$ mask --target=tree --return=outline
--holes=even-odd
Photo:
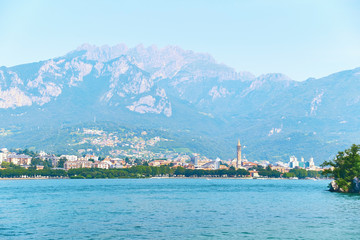
[[[330,166],[330,168],[325,170],[323,174],[334,178],[338,186],[346,192],[352,191],[353,187],[353,179],[360,176],[360,155],[359,153],[360,149],[360,145],[353,144],[350,148],[343,151],[339,151],[335,159],[331,161],[325,161],[322,165],[323,167]]]
[[[57,167],[62,168],[64,168],[64,163],[68,160],[65,158],[60,158],[58,163],[57,166]]]
[[[185,169],[184,168],[179,166],[180,167],[177,167],[174,173],[175,175],[180,176],[185,174]]]
[[[307,177],[307,175],[308,175],[306,170],[305,169],[295,168],[293,170],[292,168],[289,172],[294,174],[296,177],[301,178],[302,178],[302,179]]]
[[[10,167],[10,163],[9,162],[5,162],[5,161],[1,163],[1,167],[4,168],[9,168]]]
[[[283,174],[283,177],[286,178],[290,178],[295,177],[295,174],[291,172],[287,172]]]

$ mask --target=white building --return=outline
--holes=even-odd
[[[74,155],[61,155],[60,158],[64,158],[68,161],[77,161],[78,159],[78,157]]]
[[[220,168],[220,159],[218,158],[217,157],[214,163],[214,169],[216,170]]]
[[[299,167],[299,163],[296,157],[295,156],[291,156],[290,158],[289,167],[292,168]]]
[[[312,170],[316,170],[316,168],[313,158],[311,157],[310,159],[306,164],[307,169]]]
[[[7,154],[2,152],[0,152],[0,165],[4,160],[5,162],[7,158]]]

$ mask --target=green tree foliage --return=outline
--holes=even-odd
[[[64,163],[67,161],[66,158],[60,158],[57,165],[58,168],[64,168]]]
[[[332,167],[326,170],[325,170],[323,174],[334,178],[338,186],[344,190],[345,192],[349,191],[353,188],[352,183],[353,185],[353,179],[360,176],[360,145],[353,144],[350,148],[343,151],[338,152],[337,157],[332,161],[326,161],[321,165],[324,167],[328,166]]]
[[[19,178],[24,176],[31,177],[43,176],[54,177],[67,177],[67,175],[66,171],[62,170],[42,169],[44,170],[27,169],[19,167],[17,168],[9,168],[1,170],[0,171],[0,178]]]
[[[283,178],[291,178],[295,177],[295,174],[292,172],[287,172],[283,174]]]
[[[44,166],[44,169],[49,169],[51,168],[51,164],[50,162],[46,160],[42,160],[39,158],[32,158],[31,163],[31,168],[34,168],[35,170],[36,166],[41,165],[39,166]]]
[[[289,172],[294,174],[296,178],[297,176],[299,179],[303,179],[307,177],[307,171],[304,169],[300,169],[294,168],[296,169],[291,169]]]
[[[281,177],[281,172],[274,170],[272,170],[270,166],[267,166],[265,170],[263,167],[259,166],[258,166],[257,170],[260,176],[268,177],[273,178],[277,178]]]
[[[11,169],[20,169],[23,168],[18,165],[16,165],[12,163],[6,162],[2,162],[1,165],[2,168]]]
[[[4,168],[9,168],[10,167],[10,163],[9,162],[5,162],[5,161],[1,163],[1,167]]]
[[[149,177],[172,176],[197,177],[217,177],[230,176],[234,177],[245,176],[249,175],[248,171],[242,169],[234,170],[236,169],[228,170],[210,170],[194,169],[196,170],[186,169],[181,167],[177,167],[176,169],[165,166],[155,167],[139,165],[140,166],[134,166],[130,168],[118,169],[104,169],[90,168],[70,169],[67,173],[70,178],[144,178]]]
[[[18,154],[24,154],[34,158],[35,157],[38,155],[37,153],[27,149],[22,150],[20,149],[14,151]]]

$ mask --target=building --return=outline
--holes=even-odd
[[[90,165],[94,168],[109,169],[110,167],[110,166],[107,162],[101,161],[96,161]]]
[[[95,161],[98,161],[99,157],[92,154],[86,154],[85,156],[85,160],[87,160],[87,161],[91,159]]]
[[[254,168],[258,166],[258,164],[251,162],[242,162],[242,168],[247,169],[247,170],[250,169]]]
[[[241,167],[242,166],[241,153],[241,147],[240,140],[238,140],[237,149],[237,156],[235,168],[237,169]]]
[[[219,158],[216,158],[215,162],[214,163],[214,169],[216,170],[220,169],[220,162],[221,162]]]
[[[259,177],[258,171],[252,170],[253,171],[249,171],[250,175],[250,176],[254,178]]]
[[[313,159],[312,156],[308,162],[306,162],[306,167],[309,168],[314,168],[315,166],[315,164]]]
[[[306,167],[305,164],[306,166],[304,159],[304,157],[301,157],[301,161],[299,163],[299,167],[301,168],[305,168]]]
[[[315,165],[315,164],[313,159],[312,156],[308,162],[306,162],[306,168],[309,170],[316,170],[317,168]]]
[[[31,163],[31,159],[33,159],[29,156],[24,154],[11,154],[7,156],[7,162],[12,163],[16,165],[30,165]]]
[[[299,167],[299,163],[296,157],[295,156],[291,156],[290,159],[289,166],[290,168],[294,168]]]
[[[60,158],[58,157],[53,154],[46,154],[39,157],[43,160],[46,160],[50,162],[53,167],[57,167],[58,163]]]
[[[198,162],[199,158],[198,156],[192,156],[191,158],[191,162],[192,162],[194,166],[198,166]]]
[[[91,168],[92,166],[92,162],[84,160],[79,160],[81,161],[66,161],[64,164],[65,171],[66,170],[77,168]]]
[[[43,170],[44,168],[44,166],[40,165],[36,165],[36,170]]]
[[[203,169],[216,170],[220,168],[220,160],[218,157],[215,161],[211,161],[206,163],[200,166],[202,167],[199,168]]]
[[[7,158],[7,154],[3,152],[0,152],[0,165],[4,160],[5,162]]]
[[[153,166],[158,167],[156,166],[166,165],[170,164],[170,162],[166,160],[155,160],[153,161],[148,163],[149,166]]]
[[[68,161],[77,161],[78,159],[78,157],[74,155],[61,155],[60,158],[64,158]]]
[[[290,171],[289,170],[282,166],[270,166],[271,170],[273,170],[283,173]]]

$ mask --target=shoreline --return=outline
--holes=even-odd
[[[0,182],[2,180],[45,180],[60,179],[71,179],[69,178],[52,178],[48,177],[50,178],[42,177],[30,177],[26,178],[0,178]]]
[[[252,178],[244,177],[246,178],[236,177],[151,177],[147,178],[86,178],[82,180],[91,179],[204,179],[209,180],[218,179],[222,179],[243,180],[309,180],[313,181],[324,180],[334,180],[332,179],[325,179],[327,178],[321,179],[323,178],[315,179],[299,179],[279,178]],[[0,181],[11,180],[52,180],[57,179],[55,180],[66,179],[71,179],[73,178],[65,177],[61,178],[41,177],[29,177],[27,178],[0,178]],[[72,180],[80,180],[75,178]]]

